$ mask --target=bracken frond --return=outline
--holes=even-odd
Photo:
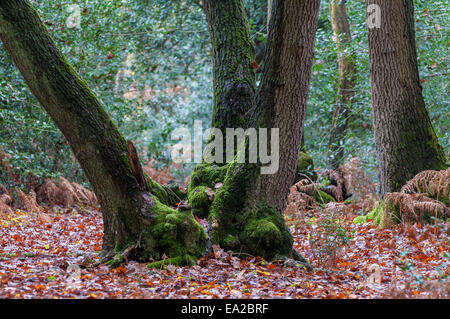
[[[450,217],[450,209],[448,200],[450,183],[450,167],[449,169],[440,171],[434,171],[430,170],[421,172],[403,186],[399,192],[391,193],[386,194],[384,202],[383,216],[384,226],[392,225],[395,221],[402,222],[423,222],[432,218],[436,220],[439,218],[446,218]]]

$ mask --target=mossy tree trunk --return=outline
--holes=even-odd
[[[439,170],[446,167],[446,157],[438,141],[427,111],[422,93],[418,70],[415,35],[414,14],[414,5],[413,0],[397,0],[393,1],[377,0],[366,0],[366,6],[374,4],[379,6],[381,15],[381,28],[369,28],[369,47],[372,88],[373,120],[381,193],[398,191],[405,183],[422,170]]]
[[[255,107],[251,114],[250,127],[259,128],[278,128],[280,136],[280,148],[279,169],[275,174],[261,175],[260,170],[261,166],[257,164],[232,162],[227,165],[222,185],[215,194],[209,214],[211,243],[219,244],[223,248],[265,257],[271,259],[279,257],[291,257],[295,252],[292,248],[292,237],[284,222],[283,213],[289,189],[295,179],[298,151],[300,147],[306,105],[309,88],[316,28],[320,1],[274,0],[272,9],[268,42],[264,62],[264,70],[259,90],[254,103]],[[216,0],[207,2],[229,3],[229,1]],[[231,127],[236,127],[236,123],[231,123]],[[194,172],[193,179],[199,176]]]
[[[330,0],[330,14],[332,26],[338,53],[338,64],[339,76],[337,84],[338,88],[336,101],[333,114],[333,122],[330,134],[328,155],[330,168],[337,169],[342,162],[344,155],[343,143],[346,135],[346,131],[350,119],[353,99],[355,95],[356,74],[355,55],[351,47],[351,37],[350,26],[346,10],[345,0]]]
[[[203,6],[209,30],[213,65],[213,75],[214,105],[212,121],[212,127],[221,131],[224,137],[228,128],[248,128],[251,121],[251,114],[255,108],[256,84],[256,74],[254,64],[255,51],[243,0],[204,0]],[[203,218],[208,216],[212,199],[211,194],[216,184],[223,181],[228,167],[225,160],[226,154],[226,140],[223,139],[223,153],[218,155],[224,160],[219,162],[215,161],[206,161],[196,167],[192,175],[188,190],[188,199],[194,213]]]
[[[168,190],[144,176],[133,145],[124,139],[96,97],[58,49],[32,5],[24,0],[2,0],[0,4],[0,38],[33,93],[67,139],[100,202],[104,220],[103,256],[107,258],[112,256],[117,252],[124,251],[132,257],[141,260],[158,259],[164,254],[173,257],[184,255],[200,256],[204,250],[206,237],[200,225],[196,223],[190,211],[181,212],[172,210],[164,204],[169,204]]]
[[[224,134],[226,128],[247,128],[249,121],[249,112],[254,108],[256,89],[256,82],[255,69],[253,65],[255,52],[254,43],[251,36],[245,8],[242,0],[205,0],[204,9],[208,24],[212,48],[213,66],[214,108],[212,123],[212,127],[220,129]]]

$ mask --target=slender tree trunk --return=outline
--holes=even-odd
[[[355,55],[351,49],[351,35],[350,26],[346,10],[345,0],[330,0],[330,13],[333,31],[338,53],[338,67],[339,73],[337,97],[333,115],[333,122],[330,134],[329,147],[329,167],[336,170],[342,162],[344,154],[343,142],[351,113],[352,105],[352,101],[355,95],[356,74]]]
[[[369,28],[369,45],[372,86],[373,118],[381,193],[397,191],[410,179],[421,171],[431,169],[439,170],[446,167],[446,157],[442,148],[439,144],[427,111],[423,97],[419,78],[416,49],[413,0],[366,0],[366,5],[376,4],[380,9],[381,17],[381,28]]]
[[[279,128],[280,140],[279,144],[280,159],[278,172],[272,175],[266,175],[262,177],[263,186],[268,204],[282,212],[285,208],[285,201],[295,178],[298,155],[301,146],[306,108],[309,91],[311,70],[313,62],[315,39],[320,1],[300,1],[273,1],[272,14],[269,31],[268,44],[264,65],[266,65],[261,82],[257,105],[261,113],[259,117],[260,127]]]
[[[267,0],[267,31],[269,34],[270,25],[270,21],[272,14],[272,10],[273,0]]]
[[[188,212],[177,212],[164,205],[169,203],[167,190],[144,176],[133,145],[126,142],[96,97],[58,49],[30,3],[24,0],[1,0],[0,5],[0,38],[33,93],[67,139],[78,161],[83,169],[101,204],[104,224],[103,256],[111,256],[116,252],[125,250],[139,260],[158,259],[164,253],[172,257],[188,254],[198,256],[202,253],[205,246],[205,235],[201,227]],[[159,198],[153,195],[158,194]]]

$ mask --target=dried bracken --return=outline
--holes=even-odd
[[[19,189],[12,191],[17,194],[18,201],[15,202],[16,206],[29,212],[38,212],[42,209],[41,208],[37,202],[36,198],[36,194],[32,189],[28,195],[23,192],[23,191]]]
[[[174,181],[174,178],[168,166],[163,169],[155,168],[156,164],[157,165],[156,161],[150,161],[144,166],[142,168],[146,175],[156,182],[160,184],[167,184],[172,181]]]
[[[57,183],[50,179],[46,179],[42,185],[39,188],[37,195],[39,202],[44,202],[48,205],[52,206],[57,205],[64,207],[72,206],[76,204],[89,205],[95,205],[97,201],[95,194],[81,185],[75,183],[71,183],[61,176],[60,179]]]
[[[343,201],[344,199],[344,194],[346,194],[346,190],[345,181],[342,175],[339,170],[326,169],[322,171],[321,171],[319,175],[319,180],[322,178],[326,178],[330,181],[331,185],[323,189],[323,190],[336,199],[336,201]]]
[[[307,178],[302,179],[291,187],[287,201],[286,216],[292,219],[303,216],[307,210],[314,210],[320,207],[320,205],[327,205],[334,202],[342,202],[351,197],[353,205],[359,206],[363,209],[372,209],[377,198],[375,190],[375,186],[370,179],[359,166],[359,160],[353,158],[350,162],[336,170],[326,169],[322,170],[318,169],[317,182]],[[340,205],[343,212],[347,210],[344,205]],[[359,178],[363,182],[356,182]],[[358,190],[357,187],[363,187]]]
[[[343,165],[339,167],[339,171],[340,171],[345,181],[346,190],[352,194],[352,202],[359,206],[364,210],[371,210],[375,208],[375,204],[379,199],[376,190],[376,184],[374,184],[372,180],[365,172],[362,168],[360,160],[357,158],[353,158]]]
[[[427,193],[429,197],[431,197],[438,200],[449,201],[450,189],[450,168],[446,169],[448,170],[436,171],[430,170],[421,172],[415,176],[412,180],[408,181],[402,188],[400,192],[406,194],[423,193]]]
[[[0,195],[0,215],[3,214],[8,214],[12,213],[12,210],[9,205],[11,204],[11,198],[9,195],[3,194],[4,195]]]
[[[436,222],[438,218],[446,218],[450,217],[450,209],[448,200],[450,183],[450,169],[439,171],[424,171],[418,174],[411,180],[406,183],[399,192],[391,193],[386,193],[381,221],[383,226],[389,226],[395,223],[402,222],[429,222],[433,220]]]
[[[285,212],[286,216],[289,216],[290,218],[297,219],[301,218],[304,211],[309,207],[318,206],[314,198],[306,193],[299,191],[297,184],[292,186],[288,198],[287,203],[287,207]]]

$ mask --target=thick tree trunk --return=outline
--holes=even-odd
[[[279,150],[280,154],[279,169],[275,174],[262,176],[262,186],[268,204],[282,212],[284,211],[286,198],[295,178],[298,155],[301,146],[306,108],[309,90],[311,70],[313,62],[315,39],[320,1],[296,1],[273,1],[272,14],[269,31],[268,42],[268,48],[264,64],[265,66],[257,101],[258,109],[261,113],[258,117],[259,127],[279,128]]]
[[[256,102],[256,108],[252,115],[252,128],[279,128],[280,139],[279,144],[280,149],[279,170],[274,174],[261,176],[260,165],[247,163],[243,164],[235,162],[228,165],[223,184],[215,194],[209,217],[211,241],[225,248],[261,256],[271,259],[281,256],[292,256],[292,237],[284,222],[283,213],[289,189],[294,180],[296,170],[298,151],[300,147],[304,117],[309,87],[318,14],[320,1],[274,0],[273,5],[268,44],[265,58],[262,82]]]
[[[67,139],[76,157],[84,171],[101,204],[104,224],[103,255],[110,256],[115,252],[132,249],[135,258],[142,260],[161,257],[163,253],[172,257],[186,254],[199,256],[204,248],[205,242],[205,235],[201,227],[193,218],[190,212],[177,212],[164,205],[168,202],[168,190],[148,179],[146,183],[133,145],[125,141],[96,97],[58,49],[31,4],[24,0],[2,0],[0,4],[0,38],[33,93]]]
[[[221,131],[224,137],[228,128],[247,128],[250,124],[250,116],[255,107],[256,81],[254,58],[254,44],[251,36],[243,1],[239,0],[206,0],[202,2],[208,25],[212,50],[213,70],[214,105],[212,123],[212,127]],[[200,217],[208,216],[211,200],[211,193],[217,183],[223,181],[227,170],[226,159],[226,139],[223,138],[223,151],[219,155],[220,161],[204,159],[204,163],[196,167],[192,175],[188,190],[188,199],[194,213]]]
[[[336,41],[338,56],[338,67],[339,73],[337,97],[333,115],[333,122],[330,134],[329,147],[328,155],[330,168],[337,169],[342,162],[344,154],[343,142],[351,113],[352,101],[355,95],[356,74],[355,55],[351,49],[351,33],[348,18],[346,11],[345,0],[330,0],[330,13],[333,31]]]
[[[379,6],[381,15],[381,28],[369,28],[369,43],[372,90],[373,113],[374,131],[378,164],[378,172],[382,193],[397,191],[410,179],[421,171],[430,169],[439,170],[446,167],[446,157],[442,148],[439,144],[426,109],[419,78],[416,49],[413,0],[366,0],[366,6],[374,4]]]

